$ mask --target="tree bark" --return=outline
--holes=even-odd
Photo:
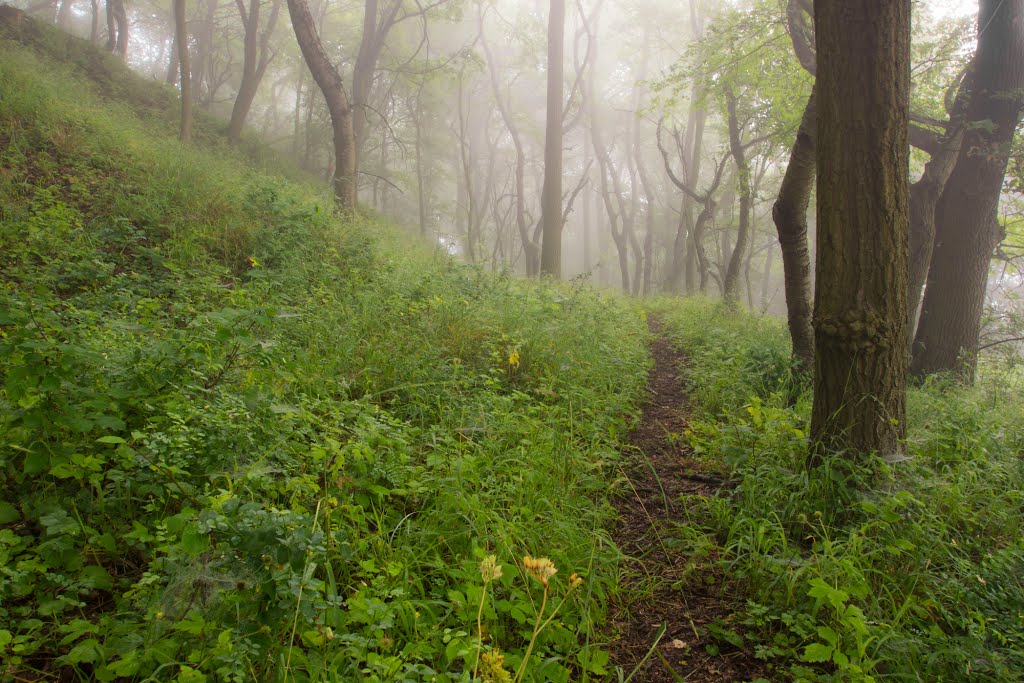
[[[871,451],[888,456],[902,451],[905,432],[906,327],[908,238],[908,148],[911,0],[815,0],[817,63],[817,149],[818,187],[814,398],[810,435],[816,457],[845,452],[854,457]]]
[[[192,100],[191,79],[185,5],[185,0],[174,0],[173,6],[174,10],[177,51],[179,66],[179,73],[181,101],[180,122],[180,141],[187,143],[191,142],[192,119]]]
[[[1024,0],[981,0],[979,11],[979,38],[966,117],[968,124],[956,163],[937,204],[935,244],[913,350],[912,372],[919,376],[939,372],[951,372],[962,381],[972,383],[976,372],[979,338],[991,258],[1003,235],[996,215],[1011,143],[1021,116],[1024,69]]]
[[[565,0],[550,0],[548,28],[547,89],[544,180],[542,192],[542,219],[544,224],[541,248],[541,274],[561,279],[562,226],[562,192],[561,188],[562,170],[563,80],[563,64],[565,9]]]
[[[288,7],[296,37],[305,61],[325,98],[332,124],[335,159],[333,182],[336,207],[340,212],[348,213],[356,211],[356,178],[355,147],[352,109],[341,77],[331,63],[323,47],[312,16],[305,0],[288,0]]]
[[[806,106],[772,213],[776,227],[782,255],[785,297],[793,357],[803,371],[810,372],[814,366],[814,338],[811,310],[811,270],[807,236],[808,232],[807,213],[815,179],[816,95],[813,89]]]

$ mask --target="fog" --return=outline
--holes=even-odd
[[[722,295],[731,266],[739,268],[738,300],[753,310],[785,313],[782,266],[772,210],[814,78],[798,58],[800,15],[807,24],[808,3],[796,0],[691,0],[688,4],[655,0],[582,0],[565,4],[561,129],[563,231],[559,274],[640,295],[666,293]],[[419,233],[439,248],[490,269],[537,275],[542,240],[549,10],[548,2],[425,0],[299,0],[309,11],[326,54],[353,105],[359,204]],[[327,185],[336,170],[331,115],[295,39],[288,3],[282,0],[186,0],[192,106],[228,120],[236,107],[246,61],[246,18],[259,11],[258,28],[249,32],[250,53],[260,78],[245,119],[243,138],[271,146]],[[930,0],[914,3],[913,110],[932,128],[944,118],[943,100],[973,52],[977,4],[962,0]],[[140,73],[175,87],[179,79],[174,20],[170,4],[133,0],[127,3],[128,29],[127,61]],[[103,4],[67,0],[19,5],[102,44],[108,36]],[[913,151],[911,178],[921,177],[928,155]],[[1017,195],[1007,191],[1003,205],[1016,207]],[[813,257],[813,203],[810,236]]]

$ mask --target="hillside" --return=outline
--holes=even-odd
[[[482,559],[493,554],[501,570],[501,599],[483,610],[489,645],[506,651],[504,667],[515,672],[527,645],[542,584],[518,572],[523,555],[550,557],[559,569],[550,589],[560,596],[574,571],[586,578],[536,641],[527,679],[558,680],[608,661],[584,646],[614,593],[617,550],[607,541],[604,490],[645,379],[645,326],[638,310],[584,289],[529,283],[467,267],[375,220],[343,224],[332,217],[322,191],[266,175],[214,140],[185,149],[173,138],[173,93],[142,80],[83,43],[4,12],[0,57],[0,470],[0,679],[15,680],[456,680],[475,664]]]

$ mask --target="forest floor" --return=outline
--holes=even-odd
[[[611,645],[612,661],[627,673],[642,663],[634,679],[651,683],[747,681],[757,679],[765,667],[749,653],[718,642],[708,628],[734,615],[742,605],[712,556],[695,561],[697,555],[678,548],[678,526],[683,523],[685,497],[718,495],[729,483],[709,471],[694,457],[685,440],[690,403],[680,374],[687,358],[662,335],[660,322],[650,318],[652,366],[649,372],[648,396],[639,422],[631,434],[632,457],[626,463],[627,482],[622,495],[613,501],[620,514],[612,536],[627,559],[625,596],[639,596],[632,602],[612,607],[611,628],[618,637]]]

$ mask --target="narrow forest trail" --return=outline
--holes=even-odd
[[[714,496],[726,483],[703,471],[684,440],[690,406],[680,374],[685,357],[661,333],[661,325],[652,318],[649,323],[653,336],[650,348],[654,363],[649,374],[649,396],[630,441],[632,454],[624,466],[628,481],[614,502],[620,514],[612,536],[627,559],[625,595],[640,596],[631,603],[614,605],[610,623],[617,638],[611,645],[612,661],[628,674],[648,653],[664,623],[666,628],[655,651],[632,680],[656,683],[682,681],[704,683],[754,680],[764,667],[748,653],[718,643],[708,635],[707,626],[732,615],[738,603],[711,557],[700,559],[673,540],[680,537],[677,526],[684,523],[681,506],[682,496]],[[722,653],[712,657],[706,646],[713,644],[722,648]]]

